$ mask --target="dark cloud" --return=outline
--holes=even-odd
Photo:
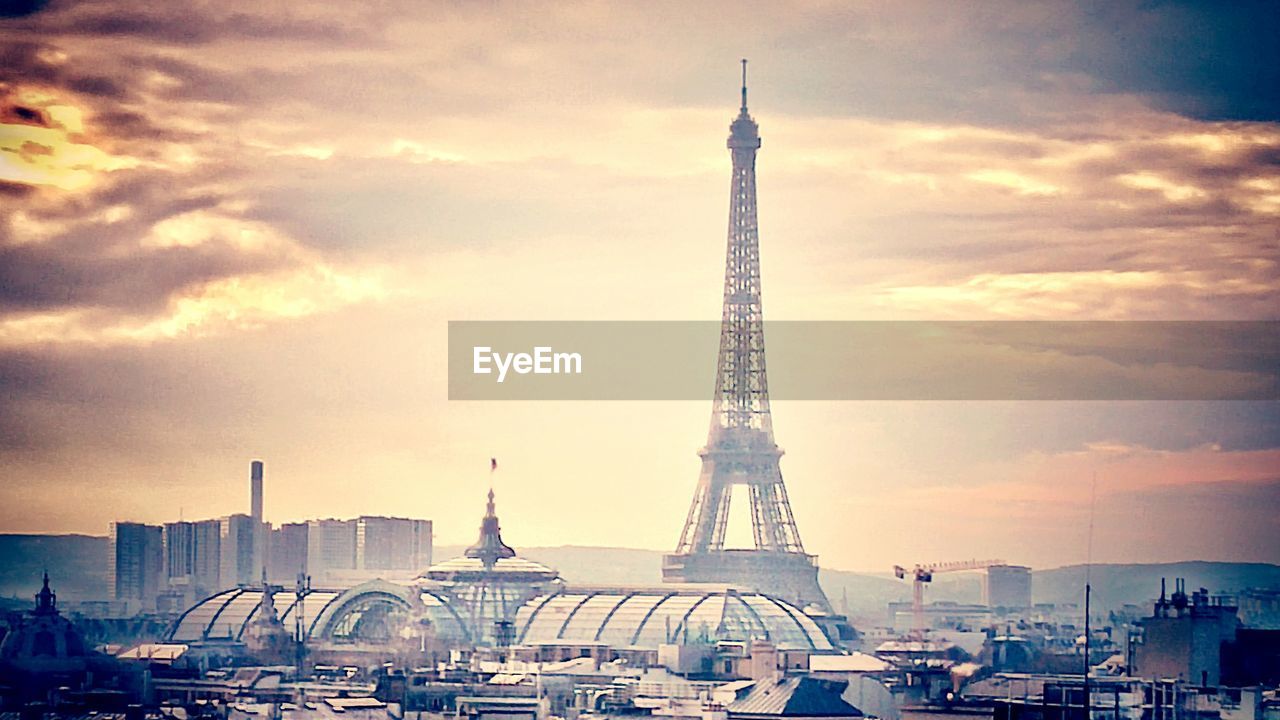
[[[73,91],[84,94],[107,97],[119,100],[126,98],[128,94],[122,85],[107,77],[103,76],[87,76],[72,79],[67,82],[67,87]]]
[[[3,26],[0,26],[0,37],[4,37],[6,41],[0,43],[0,81],[10,85],[27,84],[62,84],[63,74],[57,65],[49,62],[41,57],[41,52],[53,48],[53,45],[45,41],[37,41],[30,39],[39,35],[23,34],[16,38],[7,37],[3,32]]]
[[[245,253],[228,244],[212,241],[193,247],[174,247],[135,251],[124,257],[101,254],[68,252],[66,244],[34,244],[0,248],[0,312],[46,311],[69,308],[110,310],[129,315],[154,314],[163,311],[170,299],[214,280],[275,270],[288,265],[287,259],[275,255]],[[88,243],[78,242],[82,251]]]
[[[52,238],[52,243],[69,251],[78,252],[87,247],[117,250],[137,242],[156,224],[164,219],[192,211],[212,208],[227,199],[225,194],[207,189],[206,185],[212,180],[221,177],[221,173],[190,174],[156,170],[131,170],[113,173],[107,182],[89,192],[81,194],[47,194],[44,200],[24,208],[26,213],[37,220],[69,223],[68,227]],[[128,217],[118,222],[110,223],[86,220],[117,204],[126,206],[130,212]],[[0,226],[0,244],[19,244],[29,239],[15,236],[12,227]]]
[[[1280,121],[1280,95],[1273,90],[1280,85],[1280,16],[1273,1],[1262,0],[1222,3],[1209,0],[1166,0],[1159,2],[1110,2],[1099,0],[1080,6],[1082,23],[1075,52],[1067,59],[1065,65],[1088,73],[1111,91],[1147,94],[1164,107],[1190,117],[1207,120]]]
[[[38,243],[14,235],[16,229],[0,225],[0,312],[16,313],[76,308],[96,312],[101,324],[120,317],[143,317],[163,313],[172,299],[210,282],[230,277],[270,272],[295,265],[283,247],[245,249],[236,240],[238,215],[217,210],[225,195],[200,189],[200,176],[162,171],[141,170],[115,173],[109,182],[86,195],[50,196],[25,208],[30,218],[58,229]],[[226,221],[189,230],[182,246],[145,247],[140,243],[161,222],[199,211]],[[122,209],[125,216],[115,222],[103,222],[100,218],[110,208]],[[174,190],[184,184],[188,190]]]
[[[1248,152],[1248,161],[1251,165],[1266,168],[1280,168],[1280,147],[1274,146],[1261,147],[1251,148]]]
[[[731,69],[706,68],[704,58],[753,56],[758,97],[796,112],[1009,126],[1037,124],[1065,110],[1085,111],[1112,96],[1140,95],[1153,105],[1199,119],[1274,120],[1280,118],[1280,102],[1270,88],[1280,85],[1275,4],[1264,0],[1234,3],[1127,1],[1068,5],[1050,2],[999,2],[963,7],[944,3],[838,4],[800,10],[782,4],[742,16],[713,3],[694,8],[666,6],[627,18],[618,24],[635,32],[616,36],[610,53],[591,42],[567,43],[563,53],[612,77],[611,85],[646,101],[661,99],[700,105],[709,97],[733,98],[725,80]],[[530,35],[557,34],[545,25],[562,20],[549,12],[545,18],[527,18],[525,30],[507,35],[512,44],[527,43]],[[647,64],[626,62],[646,52],[654,58]],[[587,88],[570,87],[565,90],[575,97]],[[662,25],[662,40],[653,40],[657,23]],[[613,93],[612,87],[595,87],[596,93]],[[710,24],[723,32],[706,32]]]
[[[52,127],[52,123],[47,114],[39,108],[20,104],[6,94],[0,94],[0,124],[23,125],[38,127]]]
[[[51,32],[61,34],[99,36],[125,36],[139,38],[154,42],[178,44],[195,44],[208,42],[218,37],[217,28],[208,22],[192,21],[173,11],[178,8],[161,8],[154,14],[145,14],[128,10],[120,12],[94,12],[90,14],[70,14],[64,19],[58,18],[45,25]]]
[[[354,10],[347,17],[332,20],[289,11],[272,12],[223,10],[218,4],[168,6],[145,3],[78,2],[53,5],[45,11],[0,26],[0,87],[43,86],[73,95],[69,99],[86,111],[86,125],[97,145],[111,147],[131,142],[130,155],[152,158],[160,152],[154,143],[212,141],[173,124],[174,117],[190,118],[190,106],[175,108],[171,103],[202,102],[201,118],[226,129],[245,119],[245,108],[274,99],[289,81],[265,62],[258,68],[240,66],[232,69],[194,53],[173,54],[171,47],[199,47],[246,40],[274,43],[293,41],[318,44],[317,53],[340,45],[374,47],[379,20],[366,11]],[[0,103],[0,121],[48,123],[40,108],[5,109]],[[117,38],[139,39],[122,52]],[[237,53],[237,58],[252,59],[255,53]],[[164,82],[150,82],[160,76]]]
[[[43,13],[29,12],[22,14],[28,16],[17,28],[53,36],[110,38],[119,37],[138,39],[161,45],[200,45],[233,39],[292,40],[333,43],[370,40],[369,14],[352,11],[346,22],[326,20],[287,10],[267,13],[230,10],[217,3],[189,3],[180,6],[139,2],[94,2],[58,3]]]
[[[35,193],[37,189],[33,186],[26,184],[0,180],[0,196],[15,198],[21,198],[26,197]]]
[[[5,111],[6,119],[10,119],[18,124],[25,124],[43,127],[48,127],[49,123],[42,112],[35,108],[14,105],[9,107]]]
[[[116,139],[173,139],[173,132],[165,129],[162,121],[155,121],[131,106],[137,101],[129,86],[135,77],[136,69],[131,69],[114,58],[107,61],[91,56],[73,56],[62,62],[52,62],[49,57],[62,51],[52,42],[27,40],[5,43],[0,31],[0,123],[36,125],[43,127],[54,127],[53,123],[43,109],[21,105],[14,98],[13,88],[45,85],[79,96],[80,103],[91,115],[91,124],[101,140]],[[103,74],[108,69],[117,77]]]
[[[888,169],[917,172],[936,179],[942,188],[940,209],[912,205],[902,214],[869,212],[844,231],[857,238],[856,251],[860,258],[902,259],[930,258],[934,273],[965,279],[978,275],[1020,273],[1153,272],[1172,276],[1148,292],[1161,294],[1162,318],[1187,317],[1185,305],[1163,303],[1177,296],[1212,299],[1215,317],[1274,317],[1266,307],[1280,281],[1280,255],[1273,215],[1260,208],[1266,191],[1248,185],[1258,178],[1274,180],[1273,148],[1265,143],[1270,127],[1240,125],[1197,127],[1164,119],[1141,131],[1115,130],[1091,135],[1086,146],[1071,129],[1048,128],[1006,141],[965,134],[895,157]],[[1019,196],[1017,187],[1006,190],[1009,201],[976,200],[967,206],[946,202],[946,191],[973,191],[964,173],[987,164],[1052,187],[1042,196]],[[1081,160],[1067,159],[1089,145],[1099,150]],[[1188,287],[1176,288],[1178,274],[1196,275]],[[1136,288],[1110,292],[1117,299],[1147,291]]]
[[[173,84],[155,92],[162,98],[173,101],[198,101],[233,104],[241,108],[236,114],[261,102],[282,85],[279,75],[267,69],[258,69],[253,71],[218,69],[212,66],[165,55],[130,54],[124,61],[140,73],[155,71],[162,73]]]
[[[234,89],[288,86],[294,99],[322,107],[336,93],[349,98],[362,82],[377,83],[381,94],[448,91],[453,107],[501,107],[511,92],[577,104],[606,99],[700,105],[719,95],[732,102],[732,61],[721,68],[708,66],[705,58],[756,54],[758,91],[766,103],[798,112],[1025,126],[1061,110],[1092,103],[1089,92],[1135,93],[1188,116],[1221,119],[1276,119],[1277,102],[1267,89],[1278,84],[1275,12],[1264,2],[1233,3],[1230,7],[1189,2],[1105,3],[1067,7],[1046,3],[997,3],[960,10],[942,5],[809,7],[802,13],[780,6],[743,16],[729,15],[719,5],[658,4],[646,10],[615,6],[613,22],[585,26],[572,6],[535,13],[512,7],[496,18],[491,7],[420,6],[414,14],[384,3],[326,14],[304,6],[268,11],[255,7],[84,2],[55,8],[22,20],[25,35],[70,42],[133,38],[147,43],[129,54],[166,57],[165,47],[205,48],[238,41],[299,42],[328,70],[299,76],[294,83],[248,82]],[[395,25],[447,39],[457,28],[484,27],[490,35],[483,43],[441,43],[440,66],[406,67],[370,53],[357,69],[336,61],[330,51],[379,50]],[[544,75],[534,78],[513,57],[537,57]],[[925,42],[915,33],[925,23],[934,30]]]
[[[48,4],[48,0],[0,0],[0,18],[15,18],[33,14],[40,11]]]
[[[159,71],[174,82],[156,94],[173,101],[252,102],[264,90],[241,73],[219,72],[194,63],[158,55],[81,52],[66,53],[59,42],[45,39],[0,43],[0,89],[0,112],[0,123],[25,124],[51,127],[52,123],[44,109],[20,105],[13,97],[13,89],[29,85],[46,85],[70,94],[87,113],[86,125],[96,141],[109,146],[127,143],[131,154],[150,157],[158,151],[158,142],[191,142],[200,138],[196,133],[174,127],[171,114],[156,111],[135,89],[146,72]],[[55,62],[49,58],[65,54],[65,59]]]
[[[1090,161],[1079,166],[1082,172],[1097,178],[1112,177],[1140,171],[1155,172],[1177,183],[1191,183],[1210,191],[1226,192],[1235,190],[1239,181],[1271,173],[1276,159],[1276,149],[1265,145],[1241,142],[1239,148],[1207,153],[1194,148],[1157,140],[1150,142],[1117,142],[1116,153],[1106,160]]]
[[[139,155],[148,155],[145,151],[149,144],[159,142],[177,142],[194,140],[196,136],[192,133],[179,131],[160,124],[141,112],[126,110],[109,110],[95,112],[91,118],[95,132],[119,141],[129,142],[136,148],[144,149]]]

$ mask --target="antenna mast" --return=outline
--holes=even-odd
[[[1084,609],[1084,646],[1083,669],[1084,673],[1083,684],[1083,720],[1091,720],[1090,656],[1091,642],[1091,628],[1090,624],[1091,604],[1091,574],[1094,525],[1096,501],[1097,474],[1094,470],[1091,487],[1091,496],[1087,543],[1085,596]]]

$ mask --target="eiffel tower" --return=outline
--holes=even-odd
[[[731,122],[728,143],[733,165],[722,317],[715,390],[707,445],[698,452],[703,462],[693,501],[675,553],[664,557],[663,576],[667,582],[716,582],[744,586],[788,600],[799,607],[816,606],[828,614],[833,611],[817,580],[816,557],[805,552],[783,483],[779,462],[783,452],[774,441],[768,393],[762,311],[756,192],[755,157],[761,145],[757,124],[749,115],[747,105],[746,62],[742,60],[742,103],[738,117]],[[755,547],[749,550],[724,547],[730,505],[735,485],[748,487]]]

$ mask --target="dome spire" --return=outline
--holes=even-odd
[[[480,559],[487,569],[493,567],[499,559],[514,557],[516,554],[515,550],[505,544],[500,536],[500,526],[496,511],[495,496],[492,477],[497,467],[497,460],[491,458],[490,475],[490,487],[488,492],[485,517],[483,517],[478,541],[465,551],[465,556]]]
[[[35,595],[36,605],[35,610],[36,614],[52,614],[56,613],[56,595],[51,589],[49,583],[49,578],[47,570],[43,574],[43,584],[42,589]]]

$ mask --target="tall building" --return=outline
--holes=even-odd
[[[260,581],[260,571],[255,575],[258,570],[255,550],[258,525],[250,515],[236,514],[220,519],[220,571],[219,575],[220,583],[223,587],[254,584]]]
[[[357,568],[364,570],[423,570],[431,564],[432,524],[429,520],[364,516],[357,520]]]
[[[166,523],[163,527],[163,535],[165,555],[165,566],[166,576],[171,583],[176,579],[188,579],[194,575],[195,561],[195,524],[191,522],[180,521],[172,523]]]
[[[287,523],[271,530],[268,543],[268,555],[267,570],[269,582],[287,587],[293,585],[299,573],[306,574],[310,571],[308,565],[308,523]]]
[[[664,557],[663,576],[669,582],[717,582],[744,585],[788,600],[801,607],[813,605],[829,614],[833,609],[818,583],[816,558],[804,550],[783,482],[779,461],[783,453],[774,440],[766,374],[757,216],[755,160],[761,142],[756,124],[747,109],[746,64],[743,60],[742,103],[726,144],[733,159],[722,320],[714,397],[708,441],[700,453],[702,467],[693,501],[675,553]],[[724,547],[731,497],[738,486],[749,490],[755,547],[747,550]]]
[[[194,542],[192,583],[195,595],[205,597],[225,588],[221,580],[221,546],[222,524],[220,520],[215,519],[194,522]]]
[[[117,600],[124,601],[129,612],[154,611],[156,604],[156,599],[163,587],[164,559],[163,532],[162,527],[130,522],[116,522],[111,524],[110,537],[112,547],[108,560],[109,581]]]
[[[156,598],[156,610],[162,612],[179,612],[204,596],[197,596],[196,589],[192,585],[192,576],[195,572],[196,564],[196,524],[184,521],[164,524],[164,581],[161,585],[159,597]]]
[[[432,523],[428,520],[364,516],[353,520],[326,519],[309,521],[307,525],[307,569],[317,586],[349,586],[374,578],[412,578],[431,564]]]
[[[204,596],[197,596],[193,586],[195,538],[195,524],[190,522],[181,521],[172,523],[166,523],[163,527],[163,536],[165,580],[157,606],[163,610],[181,610]]]
[[[990,608],[1024,609],[1032,606],[1032,573],[1030,567],[1015,565],[992,565],[987,568],[983,588],[984,603]]]
[[[322,519],[308,521],[307,554],[308,571],[313,577],[317,585],[336,584],[342,576],[350,576],[356,568],[357,548],[357,520]]]
[[[165,524],[163,533],[165,566],[166,590],[187,606],[222,589],[220,584],[221,546],[221,523],[217,519],[192,522],[182,521]]]

